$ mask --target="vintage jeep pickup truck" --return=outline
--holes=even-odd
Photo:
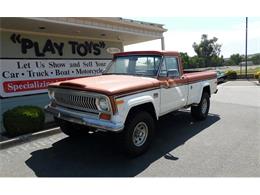
[[[46,111],[53,114],[60,126],[62,131],[69,136],[77,136],[90,131],[100,131],[117,132],[127,153],[134,155],[138,155],[146,151],[151,143],[156,126],[156,121],[162,116],[178,109],[191,107],[191,115],[198,120],[203,120],[207,117],[210,106],[210,95],[217,92],[217,79],[216,72],[212,71],[185,73],[182,67],[182,61],[178,52],[166,51],[136,51],[134,52],[124,52],[115,54],[111,62],[100,76],[94,76],[76,79],[50,84],[48,88],[49,96],[51,100],[49,105],[46,106]]]

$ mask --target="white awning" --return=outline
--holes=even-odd
[[[0,18],[0,30],[7,30],[27,32],[41,34],[47,34],[63,36],[71,36],[79,38],[83,38],[87,37],[89,38],[116,41],[122,42],[124,46],[152,40],[160,39],[163,37],[163,33],[168,30],[164,29],[162,24],[148,23],[139,21],[120,18],[102,17],[89,17],[81,18],[65,17],[53,18],[45,17],[43,18]]]

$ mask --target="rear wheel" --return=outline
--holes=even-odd
[[[59,119],[55,119],[58,124],[59,125],[62,132],[71,137],[78,137],[83,135],[86,136],[89,134],[89,128],[86,126],[78,124],[73,123],[63,120]]]
[[[153,137],[154,131],[155,126],[153,117],[148,113],[144,111],[141,111],[137,113],[131,113],[126,122],[125,127],[125,128],[122,133],[122,139],[124,147],[126,153],[131,155],[132,156],[136,156],[141,154],[145,152],[149,147],[151,143]]]
[[[207,118],[210,106],[210,97],[208,93],[207,92],[203,92],[200,103],[199,104],[195,106],[191,106],[191,115],[197,120],[205,120]]]

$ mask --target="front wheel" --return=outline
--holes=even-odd
[[[195,106],[191,106],[191,115],[197,120],[205,120],[207,118],[210,106],[210,97],[208,93],[206,92],[205,91],[202,95],[201,100],[199,104]]]
[[[136,156],[141,154],[145,152],[149,147],[151,143],[153,137],[155,126],[153,117],[148,113],[144,111],[141,111],[137,113],[131,113],[126,122],[125,127],[125,128],[122,133],[123,138],[122,139],[124,147],[126,153],[130,154],[132,156]]]

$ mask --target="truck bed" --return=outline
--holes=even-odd
[[[217,77],[217,75],[215,71],[199,71],[193,72],[195,71],[189,72],[185,71],[183,75],[183,77],[189,81],[190,82],[195,82],[199,81],[204,80],[216,79]]]

